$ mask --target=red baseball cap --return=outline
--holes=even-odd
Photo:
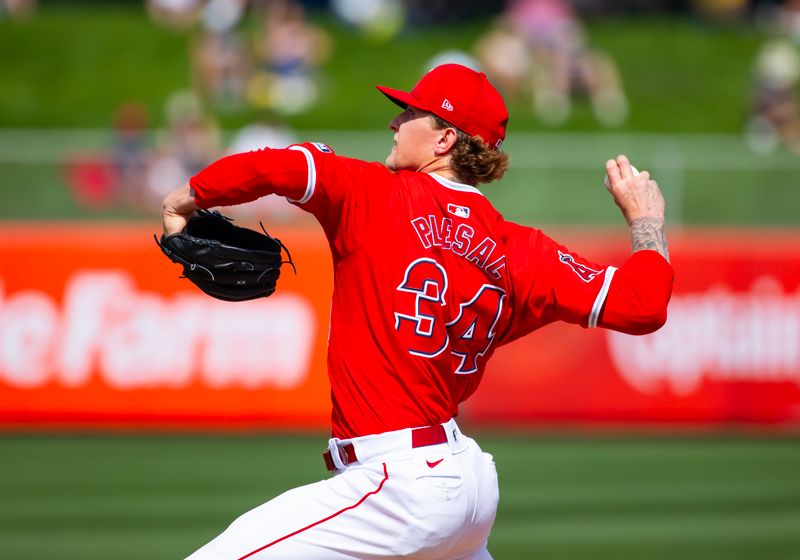
[[[423,76],[410,92],[406,92],[383,86],[375,87],[396,104],[404,108],[410,106],[435,114],[471,136],[480,136],[489,146],[499,149],[505,137],[508,113],[501,95],[488,80],[485,74],[458,64],[446,64],[435,67]]]

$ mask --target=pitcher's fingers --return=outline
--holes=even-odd
[[[615,158],[620,170],[620,176],[624,179],[630,178],[634,176],[629,159],[624,155],[620,155]]]
[[[606,163],[606,174],[609,179],[607,187],[610,192],[613,186],[621,179],[619,167],[615,159],[609,159]]]

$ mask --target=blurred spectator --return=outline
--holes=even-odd
[[[148,110],[141,103],[135,102],[129,102],[122,105],[117,112],[114,124],[114,138],[112,160],[116,185],[115,191],[118,199],[137,206],[141,205],[140,197],[146,180],[150,155],[149,140],[149,130],[150,122]]]
[[[331,0],[331,8],[338,17],[347,24],[357,29],[371,39],[382,41],[389,40],[397,35],[405,25],[405,11],[403,3],[399,0]]]
[[[800,0],[786,0],[777,8],[776,15],[778,32],[782,34],[795,42],[795,44],[800,44]]]
[[[187,29],[194,25],[199,19],[202,10],[203,0],[146,0],[146,10],[151,20],[157,24],[167,27],[182,30]]]
[[[769,152],[782,146],[792,152],[800,154],[800,102],[797,89],[800,84],[800,56],[797,46],[800,41],[800,0],[789,0],[778,6],[766,7],[759,12],[759,23],[763,25],[765,32],[772,35],[762,46],[757,54],[754,66],[749,114],[745,132],[748,143],[754,151]]]
[[[73,199],[82,208],[95,211],[105,209],[119,202],[116,191],[117,179],[113,164],[107,153],[89,152],[67,154],[63,163],[62,173],[64,181],[69,188]]]
[[[483,69],[510,102],[518,102],[522,100],[530,88],[529,80],[531,75],[531,59],[525,39],[509,21],[506,17],[499,17],[488,33],[481,38],[476,45],[475,51]]]
[[[482,62],[501,87],[508,88],[509,95],[524,94],[529,88],[534,111],[541,121],[553,125],[561,124],[569,118],[574,95],[586,95],[598,121],[607,126],[619,125],[627,118],[628,105],[614,61],[605,53],[589,47],[583,27],[571,5],[565,0],[510,0],[502,20],[477,46]],[[527,55],[522,56],[523,43]]]
[[[783,145],[792,152],[800,154],[800,108],[798,104],[797,87],[800,82],[800,57],[795,46],[790,40],[783,38],[775,38],[764,44],[758,54],[754,71],[753,90],[751,112],[747,125],[747,137],[749,145],[756,151],[764,152],[773,150]]]
[[[246,5],[246,0],[208,0],[202,9],[200,19],[203,27],[208,31],[221,34],[230,33],[238,27],[243,18]]]
[[[138,207],[142,205],[142,187],[145,183],[149,164],[148,137],[149,116],[145,107],[137,102],[128,102],[119,107],[115,116],[113,126],[113,141],[111,152],[87,151],[68,154],[64,162],[64,178],[76,203],[83,208],[96,211],[105,209],[121,203],[129,206]]]
[[[201,18],[202,26],[199,38],[192,45],[192,58],[198,90],[217,108],[223,111],[238,109],[244,101],[249,64],[247,45],[238,28],[244,14],[245,0],[210,0],[203,9]]]
[[[304,111],[315,103],[318,95],[317,69],[329,56],[331,45],[330,37],[320,28],[307,21],[302,5],[294,0],[270,0],[264,7],[262,15],[262,27],[256,41],[256,52],[258,68],[251,79],[248,89],[248,96],[252,104],[260,108],[271,109],[282,114],[296,114]]]
[[[189,178],[220,156],[220,134],[215,122],[203,109],[198,97],[190,92],[177,92],[168,99],[166,107],[167,128],[159,139],[157,151],[149,167],[144,193],[144,204],[150,208],[156,208],[165,195],[177,186],[187,182]]]
[[[14,20],[23,20],[32,16],[36,11],[38,4],[38,0],[0,0],[0,19],[4,19],[6,16]]]

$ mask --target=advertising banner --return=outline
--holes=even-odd
[[[94,429],[327,429],[330,410],[325,354],[333,271],[326,242],[318,226],[270,231],[288,243],[299,274],[284,266],[276,295],[255,302],[229,303],[211,299],[180,277],[180,267],[168,262],[155,245],[152,225],[71,225],[44,223],[0,226],[0,427],[7,429],[48,429],[87,427]],[[693,231],[670,234],[676,281],[667,324],[655,334],[639,337],[569,325],[550,325],[495,352],[480,388],[462,410],[472,425],[637,425],[717,428],[730,425],[789,426],[800,424],[800,231]],[[611,233],[599,231],[551,231],[552,236],[590,260],[620,265],[626,257],[628,244],[624,230]]]
[[[666,325],[654,334],[637,337],[597,329],[586,331],[574,325],[550,325],[496,352],[469,410],[472,419],[486,423],[573,423],[707,425],[738,423],[785,426],[800,423],[800,233],[783,231],[693,231],[670,235],[675,282]],[[564,233],[560,238],[572,248],[602,262],[623,263],[625,238],[618,235]]]
[[[89,425],[93,427],[236,428],[259,426],[318,428],[327,425],[330,411],[325,352],[333,272],[325,239],[320,230],[291,230],[289,243],[299,274],[284,266],[276,295],[255,301],[231,303],[212,299],[180,277],[181,268],[164,257],[153,239],[153,226],[39,224],[0,227],[0,399],[0,423],[14,427],[38,425],[50,428]]]

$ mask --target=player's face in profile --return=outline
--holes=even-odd
[[[386,160],[387,167],[393,171],[404,170],[418,171],[434,158],[433,149],[436,136],[440,131],[435,130],[433,122],[428,113],[409,106],[389,123],[389,127],[394,133],[392,150]]]

